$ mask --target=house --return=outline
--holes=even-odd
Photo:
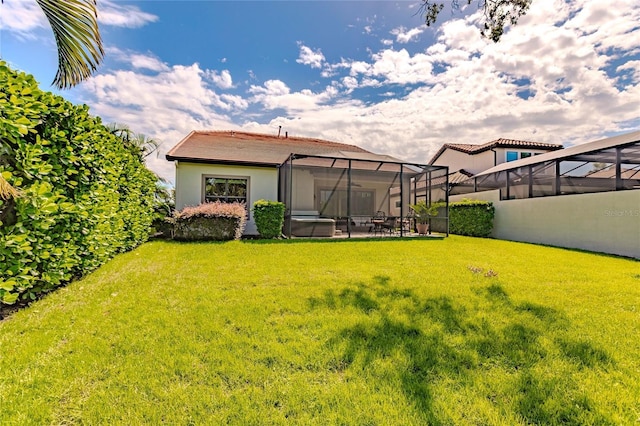
[[[391,156],[372,153],[358,146],[311,138],[262,134],[234,131],[193,131],[167,153],[167,160],[176,162],[176,208],[214,201],[237,201],[245,203],[249,208],[259,199],[279,200],[285,203],[288,232],[308,236],[331,236],[333,227],[350,234],[359,227],[366,229],[366,222],[378,211],[387,215],[404,216],[410,212],[409,205],[415,201],[415,192],[411,191],[418,184],[428,187],[431,179],[447,177],[447,167],[406,163]],[[245,234],[254,236],[257,232],[250,210]],[[391,192],[398,194],[398,200],[391,201]],[[430,196],[442,198],[442,194],[435,194],[429,191]]]
[[[501,138],[484,144],[473,144],[445,143],[429,162],[430,165],[448,166],[452,173],[460,172],[467,175],[474,175],[489,169],[500,164],[526,158],[548,152],[563,149],[562,145]]]

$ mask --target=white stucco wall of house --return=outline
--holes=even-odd
[[[510,200],[500,201],[498,191],[488,191],[462,195],[452,196],[450,201],[458,201],[464,198],[479,199],[493,202],[496,209],[493,234],[494,238],[535,243],[607,253],[631,257],[640,258],[640,190],[628,190],[597,193]]]
[[[506,162],[506,151],[512,151],[520,153],[524,152],[534,154],[540,154],[548,152],[548,150],[538,149],[502,148],[495,148],[494,151],[488,150],[472,155],[451,149],[445,150],[433,165],[448,166],[450,172],[454,172],[463,169],[473,174],[477,174],[502,163]]]
[[[450,149],[446,149],[436,161],[433,165],[444,166],[448,166],[450,172],[454,172],[463,169],[471,173],[476,174],[488,169],[494,166],[494,153],[491,151],[485,151],[475,155],[471,155],[458,151]]]
[[[260,199],[273,200],[278,200],[278,172],[276,168],[233,166],[180,162],[176,161],[176,209],[181,209],[186,206],[193,206],[202,203],[204,199],[204,176],[237,177],[249,178],[248,186],[249,186],[247,203],[248,211],[248,219],[244,235],[257,235],[257,229],[250,210],[254,202]]]
[[[507,151],[515,152],[519,152],[519,160],[521,153],[530,153],[533,155],[546,153],[551,151],[540,149],[531,149],[509,148],[497,148],[493,150],[496,152],[496,165],[498,165],[506,162],[506,155]],[[489,151],[492,156],[492,162],[493,160],[493,152]],[[493,164],[489,167],[493,167]],[[487,169],[481,170],[483,171]]]

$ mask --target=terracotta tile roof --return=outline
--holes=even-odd
[[[449,175],[449,183],[452,184],[456,184],[465,181],[474,175],[471,173],[463,169],[461,169]]]
[[[235,131],[193,131],[169,151],[165,157],[170,161],[177,160],[198,162],[239,164],[278,165],[284,162],[290,154],[323,155],[339,152],[346,152],[361,153],[365,156],[376,155],[357,146],[318,139],[293,136],[281,136]]]
[[[453,185],[467,180],[473,176],[473,174],[463,169],[459,170],[448,174],[448,184]],[[431,179],[431,184],[435,186],[438,185],[444,185],[446,181],[444,175],[439,177],[435,177]],[[426,187],[426,180],[421,180],[416,183],[416,190],[425,189]]]
[[[539,149],[551,151],[563,149],[563,145],[538,142],[526,141],[502,138],[483,144],[469,144],[447,143],[443,145],[440,149],[433,157],[429,163],[430,166],[439,158],[446,149],[450,149],[468,154],[473,155],[496,148],[508,148],[531,149]]]

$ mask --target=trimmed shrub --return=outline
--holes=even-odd
[[[189,241],[213,240],[222,241],[227,240],[240,239],[244,230],[246,223],[246,207],[244,203],[228,203],[215,202],[211,203],[204,203],[197,206],[188,206],[180,211],[174,212],[173,218],[174,222],[174,239]]]
[[[495,213],[495,208],[491,202],[475,200],[465,199],[458,202],[449,203],[449,232],[453,234],[478,237],[490,237],[493,227],[493,221]]]
[[[285,205],[281,202],[265,200],[259,200],[254,203],[253,208],[254,220],[256,224],[258,232],[262,238],[269,239],[281,237],[284,220]]]
[[[20,193],[16,198],[0,199],[0,301],[8,305],[20,300],[33,300],[39,295],[97,268],[117,253],[132,249],[148,239],[153,213],[155,175],[145,167],[137,152],[107,130],[98,118],[90,116],[87,105],[76,106],[56,95],[40,90],[34,77],[11,70],[4,62],[0,62],[0,173]]]

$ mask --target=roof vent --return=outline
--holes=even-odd
[[[282,127],[283,126],[279,125],[278,135],[277,137],[279,138],[281,133],[281,129]]]

